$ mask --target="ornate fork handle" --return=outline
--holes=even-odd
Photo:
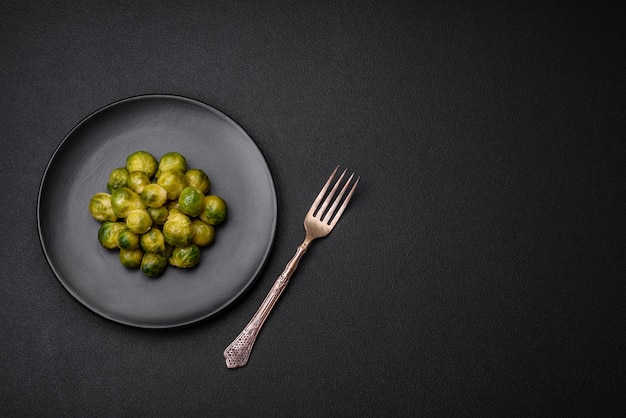
[[[348,177],[335,199],[335,194],[339,188],[346,171],[341,174],[330,191],[326,194],[339,168],[337,166],[315,199],[304,220],[305,238],[283,272],[274,283],[270,291],[253,317],[236,339],[224,350],[224,357],[228,368],[235,368],[244,366],[248,361],[253,346],[260,330],[272,309],[282,294],[303,255],[313,240],[327,236],[337,223],[352,196],[358,182],[358,176],[352,184],[354,173]],[[345,194],[350,184],[352,185],[347,195]]]
[[[286,287],[300,260],[308,248],[309,240],[305,240],[298,248],[294,256],[287,264],[284,270],[275,282],[255,314],[243,330],[228,347],[224,350],[224,357],[228,368],[235,368],[244,366],[247,362],[259,331]]]

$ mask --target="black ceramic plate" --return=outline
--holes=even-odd
[[[103,317],[128,325],[147,328],[168,328],[190,324],[214,315],[237,299],[253,281],[263,266],[273,243],[277,213],[275,188],[266,162],[257,146],[241,127],[221,112],[203,103],[183,97],[164,95],[146,95],[122,100],[97,111],[80,122],[63,140],[49,161],[40,187],[38,199],[38,227],[43,250],[52,269],[63,286],[80,302]],[[186,270],[169,267],[160,278],[148,278],[138,270],[128,270],[120,264],[117,252],[104,249],[98,242],[97,233],[100,224],[88,212],[90,196],[105,190],[111,169],[125,165],[126,155],[138,150],[148,151],[157,158],[169,151],[178,151],[186,157],[189,167],[203,169],[211,179],[211,193],[224,197],[229,209],[227,222],[217,227],[214,245],[203,250],[199,266]]]

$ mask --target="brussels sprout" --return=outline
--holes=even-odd
[[[167,190],[161,186],[155,183],[151,183],[144,187],[141,193],[141,198],[145,205],[151,208],[157,208],[162,206],[166,203],[167,199]]]
[[[156,252],[164,254],[165,252],[165,242],[163,234],[158,228],[152,228],[147,232],[140,236],[140,244],[142,249],[146,252]]]
[[[142,259],[144,254],[141,248],[136,248],[134,249],[121,249],[119,253],[119,258],[122,265],[127,268],[133,269],[141,267]]]
[[[160,160],[158,165],[158,169],[156,173],[156,177],[159,178],[163,174],[168,171],[175,170],[185,171],[187,167],[187,163],[185,157],[179,153],[175,152],[168,152],[162,156]]]
[[[171,208],[169,212],[168,217],[167,219],[170,219],[176,215],[183,215],[188,216],[181,211],[177,208]],[[167,222],[167,220],[165,221]]]
[[[151,227],[153,223],[152,219],[148,212],[144,209],[136,209],[131,211],[130,211],[126,219],[126,224],[129,230],[137,234],[143,234],[147,232]]]
[[[132,250],[137,248],[139,244],[139,236],[135,233],[128,229],[124,229],[119,233],[116,241],[117,245],[120,249]]]
[[[167,210],[177,209],[180,213],[179,207],[178,200],[170,200],[170,202],[169,200],[165,206],[169,209]]]
[[[89,210],[92,217],[102,223],[98,231],[98,239],[103,248],[114,249],[119,248],[119,257],[121,264],[128,268],[140,268],[146,276],[155,277],[163,273],[169,264],[181,268],[189,268],[199,264],[201,252],[200,248],[212,245],[215,239],[215,226],[225,221],[227,216],[227,205],[221,197],[209,194],[211,186],[209,176],[199,168],[188,169],[186,157],[177,152],[167,152],[158,160],[147,151],[138,151],[126,156],[126,166],[116,168],[110,173],[107,185],[108,193],[97,193],[90,199]]]
[[[175,247],[171,245],[166,242],[165,245],[165,250],[164,255],[165,253],[166,258],[169,258],[171,255]]]
[[[197,189],[193,187],[188,186],[182,190],[178,200],[178,206],[181,211],[186,214],[190,216],[196,217],[203,211],[204,207],[204,194]]]
[[[206,173],[200,169],[191,169],[185,172],[185,176],[187,179],[189,185],[197,189],[206,195],[210,189],[210,180]]]
[[[134,171],[129,174],[127,182],[127,186],[140,195],[145,186],[150,184],[150,180],[144,172],[140,171]]]
[[[147,276],[154,277],[158,276],[164,272],[167,266],[168,260],[166,256],[162,254],[151,252],[145,252],[142,258],[141,265],[141,271]]]
[[[157,180],[157,184],[164,188],[167,192],[167,199],[172,200],[178,199],[181,192],[187,185],[187,180],[184,174],[181,170],[171,170],[163,173]]]
[[[204,198],[204,208],[202,212],[199,216],[200,219],[206,223],[212,225],[218,225],[226,219],[227,215],[227,208],[226,204],[224,200],[218,196],[214,195],[209,195]]]
[[[153,224],[160,225],[164,224],[167,218],[168,214],[169,213],[167,208],[163,206],[156,208],[147,208],[147,211],[150,215],[153,221]]]
[[[144,206],[139,195],[129,188],[123,187],[116,190],[111,194],[111,204],[113,211],[118,218],[123,218],[127,217],[130,211],[137,209],[142,209]]]
[[[184,214],[179,208],[178,202],[176,201],[170,201],[167,206],[168,210],[168,218],[173,215],[178,214]]]
[[[100,227],[98,233],[98,239],[101,245],[105,248],[110,249],[114,249],[118,248],[117,243],[117,239],[120,232],[126,229],[126,225],[121,222],[115,222],[105,221]]]
[[[191,220],[185,215],[181,213],[169,214],[168,218],[163,226],[163,234],[166,242],[175,247],[185,246],[191,243],[193,236],[193,229],[191,225]]]
[[[96,193],[91,199],[89,205],[89,210],[91,215],[97,220],[101,222],[106,221],[116,221],[117,217],[114,212],[111,206],[111,195],[107,193],[102,192],[100,193]]]
[[[194,219],[192,222],[192,227],[194,231],[192,243],[200,247],[208,246],[212,244],[215,238],[214,227],[198,219]]]
[[[137,151],[127,156],[126,163],[126,168],[130,174],[131,172],[140,171],[145,173],[148,178],[152,178],[157,170],[158,166],[158,163],[155,157],[146,151]]]
[[[110,193],[122,187],[126,186],[129,174],[128,170],[124,167],[120,167],[113,170],[110,174],[109,179],[107,183],[107,188]]]
[[[186,246],[174,248],[172,254],[169,258],[169,264],[176,267],[181,268],[190,268],[198,264],[200,260],[200,250],[198,246],[194,244],[191,244]]]

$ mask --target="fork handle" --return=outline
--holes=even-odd
[[[228,368],[236,368],[245,366],[248,361],[251,351],[259,331],[286,287],[300,260],[307,249],[309,241],[305,240],[297,249],[296,253],[287,264],[284,270],[275,282],[255,314],[243,330],[228,347],[224,350],[224,357]]]

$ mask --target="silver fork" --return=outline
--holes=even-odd
[[[224,357],[228,368],[238,368],[246,365],[257,336],[262,326],[287,285],[299,262],[313,240],[327,236],[338,222],[354,192],[360,177],[354,178],[354,173],[347,179],[336,198],[334,196],[340,185],[345,175],[347,170],[343,171],[328,194],[326,193],[340,167],[337,166],[316,198],[304,219],[305,238],[293,257],[287,264],[284,270],[275,282],[255,314],[243,330],[229,346],[224,350]],[[354,182],[346,197],[342,200],[351,182]]]

